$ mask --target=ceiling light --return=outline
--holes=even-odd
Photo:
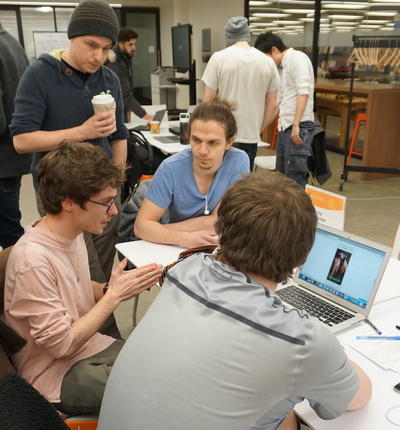
[[[314,18],[301,18],[298,20],[305,22],[314,22]],[[320,21],[321,23],[328,22],[329,22],[329,19],[327,18],[321,18]]]
[[[385,24],[390,22],[387,20],[380,20],[370,19],[366,18],[361,21],[362,24]]]
[[[272,22],[275,24],[288,24],[286,25],[295,24],[299,24],[299,21],[293,20],[276,20]]]
[[[354,27],[348,26],[339,26],[334,28],[336,29],[334,30],[354,30]]]
[[[356,23],[343,21],[334,21],[333,23],[332,21],[332,25],[337,26],[355,26],[359,24],[359,22]]]
[[[379,3],[385,3],[400,4],[400,0],[372,0],[372,2]]]
[[[387,17],[395,16],[397,13],[397,11],[393,11],[393,10],[391,11],[366,11],[365,13],[366,15],[381,16],[389,16]]]
[[[359,3],[349,2],[338,2],[336,3],[327,3],[322,5],[323,8],[330,9],[339,9],[337,10],[347,9],[351,10],[366,9],[369,5],[368,3],[358,2]]]
[[[249,28],[254,28],[271,27],[276,27],[276,24],[270,23],[258,23],[256,24],[251,24],[250,23]]]
[[[269,1],[262,1],[253,0],[249,1],[249,6],[267,6],[271,4],[273,2]]]
[[[291,14],[306,14],[312,12],[312,10],[310,9],[283,9],[283,12]]]
[[[347,20],[360,19],[364,17],[361,15],[339,15],[334,14],[336,15],[329,15],[329,18],[334,19],[340,19]]]
[[[260,17],[271,18],[284,18],[289,16],[289,14],[281,13],[253,13],[252,16]]]
[[[368,24],[361,24],[357,27],[360,28],[377,28],[381,27],[380,25]]]
[[[44,13],[48,13],[53,11],[53,8],[49,6],[39,6],[34,9],[35,11]]]
[[[49,2],[41,2],[19,1],[1,1],[2,5],[9,5],[30,6],[49,6]],[[78,5],[80,1],[75,1],[77,2],[51,2],[51,7],[58,6],[70,6],[74,7]],[[109,5],[114,8],[121,8],[123,4],[116,4],[110,3]]]

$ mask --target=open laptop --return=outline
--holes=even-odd
[[[334,332],[344,329],[367,318],[371,308],[390,255],[390,248],[346,232],[319,225],[316,234],[313,246],[304,264],[296,271],[293,283],[276,291],[284,303],[299,309],[303,309],[323,322]]]
[[[150,131],[150,125],[148,124],[143,124],[143,121],[146,121],[144,120],[140,120],[141,124],[130,123],[128,124],[127,125],[128,130],[137,131]],[[166,112],[166,109],[162,109],[155,112],[154,116],[153,121],[157,121],[161,124],[162,121]]]

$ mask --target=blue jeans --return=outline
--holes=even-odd
[[[21,217],[21,213],[19,209],[19,201],[21,180],[21,176],[15,176],[17,177],[5,178],[0,178],[0,246],[5,248],[16,243],[19,238],[23,235],[24,231],[20,223]]]
[[[254,160],[256,156],[257,150],[257,143],[244,143],[236,142],[235,145],[236,146],[240,149],[247,153],[248,156],[250,161],[250,172],[252,172],[254,164]]]
[[[302,140],[302,144],[296,145],[291,138],[292,127],[289,127],[283,131],[280,131],[278,135],[276,167],[277,170],[298,183],[303,189],[306,186],[309,174],[307,161],[311,153],[311,145],[313,137],[314,122],[304,122],[300,124],[300,137]]]

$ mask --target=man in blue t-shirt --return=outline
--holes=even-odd
[[[229,105],[222,101],[215,101],[200,104],[193,112],[189,126],[191,147],[167,159],[161,164],[154,177],[137,217],[134,227],[135,236],[152,242],[177,245],[188,248],[203,245],[217,243],[214,225],[219,202],[228,188],[240,178],[241,174],[249,172],[249,159],[243,151],[232,147],[232,143],[236,134],[236,123]],[[168,209],[169,224],[160,224],[159,220]]]

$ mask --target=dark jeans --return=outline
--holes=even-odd
[[[313,137],[313,130],[315,126],[313,122],[308,121],[300,123],[300,137],[302,140],[302,144],[296,145],[291,138],[292,127],[289,127],[283,131],[279,131],[276,156],[276,169],[283,174],[297,182],[304,189],[307,183],[309,174],[308,169],[308,159],[311,154],[311,145]]]
[[[249,158],[250,162],[250,172],[252,172],[254,165],[254,160],[256,156],[257,152],[257,143],[245,143],[237,142],[236,141],[235,146],[242,150],[246,152]]]
[[[19,207],[19,201],[21,180],[21,176],[15,176],[17,177],[5,178],[0,178],[0,246],[5,248],[16,243],[19,238],[23,235],[24,231],[20,223],[21,217],[21,213]]]

